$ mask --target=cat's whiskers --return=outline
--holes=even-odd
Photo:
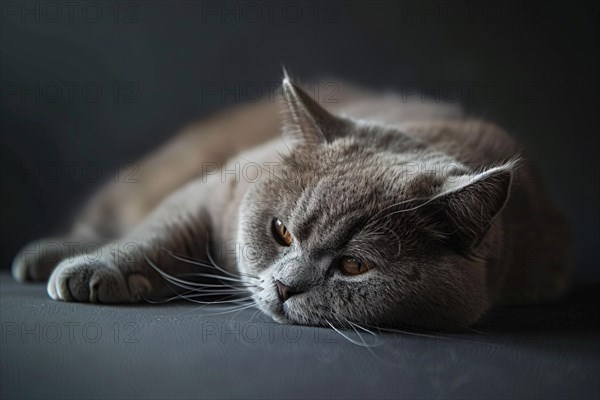
[[[211,315],[219,315],[226,314],[234,312],[241,312],[241,311],[249,308],[256,307],[256,305],[254,302],[250,302],[247,304],[242,304],[236,307],[232,307],[231,309],[221,312],[210,312]],[[200,307],[195,309],[204,308],[210,304]]]
[[[198,277],[209,278],[228,281],[235,282],[241,284],[247,284],[247,281],[231,277],[228,277],[215,274],[205,273],[197,272],[199,273],[190,273],[187,275]]]
[[[231,289],[227,288],[217,289],[209,289],[199,288],[193,289],[185,293],[202,294],[209,296],[214,296],[230,294],[248,294],[248,292],[243,289]]]
[[[368,326],[370,327],[381,331],[393,333],[398,333],[415,336],[435,339],[448,340],[452,340],[463,341],[471,343],[483,344],[488,346],[497,347],[496,345],[492,343],[468,339],[455,336],[446,336],[433,332],[429,333],[426,331],[421,331],[426,333],[421,333],[413,331],[396,329],[379,327],[375,326]]]
[[[233,295],[228,296],[222,300],[212,300],[210,301],[196,300],[197,297],[205,297],[201,294],[194,295],[188,295],[190,296],[179,295],[176,297],[199,304],[211,305],[212,304],[238,304],[236,303],[248,304],[247,300],[251,300],[252,296],[245,297],[243,298],[239,298],[229,299],[229,297],[233,297]]]
[[[232,285],[224,283],[214,284],[190,281],[189,283],[202,288],[219,288],[248,289],[252,288],[263,289],[258,286],[250,284],[240,285]],[[196,273],[182,273],[177,275],[178,278],[187,277],[194,277]]]
[[[143,297],[147,301],[154,304],[160,304],[169,302],[175,300],[184,300],[198,304],[202,304],[204,307],[210,305],[227,304],[245,306],[249,304],[254,305],[253,301],[247,302],[252,299],[252,296],[242,297],[235,297],[235,296],[243,293],[241,291],[224,289],[220,291],[202,292],[201,293],[189,294],[203,289],[194,289],[187,292],[181,293],[176,293],[175,296],[161,300],[154,300]],[[206,301],[196,300],[199,297],[215,297],[221,295],[225,295],[219,300]]]
[[[340,330],[335,327],[329,320],[325,319],[324,319],[327,324],[336,332],[345,339],[351,343],[361,347],[371,347],[364,342],[365,341],[360,341],[360,342],[352,338],[345,334]]]
[[[214,267],[218,270],[228,274],[231,276],[226,276],[208,273],[196,272],[184,274],[187,276],[202,277],[228,281],[238,283],[242,287],[257,287],[241,277],[227,271],[219,267],[215,263]],[[157,267],[146,258],[146,261],[164,276],[166,275],[184,284],[199,286],[204,286],[205,284],[196,282],[184,281],[178,278],[168,274]],[[206,264],[196,261],[187,260],[176,255],[166,250],[170,256],[178,260],[205,267],[211,267],[211,265]],[[255,276],[250,278],[258,280]]]
[[[184,280],[177,277],[169,274],[164,271],[158,267],[153,263],[146,257],[146,260],[150,266],[154,268],[164,279],[177,286],[191,290],[200,289],[204,287],[228,287],[234,289],[245,289],[249,288],[256,287],[255,285],[246,284],[242,285],[231,285],[224,283],[220,285],[209,284]],[[188,275],[197,276],[199,275],[195,273],[191,273]],[[216,275],[215,276],[219,278],[223,278]]]
[[[239,272],[237,274],[219,266],[215,261],[210,252],[210,241],[207,240],[205,250],[210,263],[200,260],[192,258],[188,256],[180,255],[170,250],[163,247],[162,250],[166,252],[173,258],[186,263],[197,265],[202,267],[215,269],[224,274],[228,275],[228,277],[210,274],[203,274],[199,273],[193,276],[200,277],[217,279],[238,283],[234,285],[223,283],[226,286],[234,288],[239,286],[248,288],[253,287],[255,288],[259,286],[253,284],[248,280],[254,280],[258,282],[259,278],[250,274]],[[203,230],[207,238],[210,234],[204,226],[200,226],[199,228]],[[243,279],[244,277],[249,279]]]
[[[147,263],[153,268],[168,282],[174,285],[185,289],[189,289],[188,292],[178,293],[173,297],[162,301],[156,301],[151,299],[145,298],[146,301],[153,302],[168,302],[177,299],[185,300],[200,304],[233,304],[244,303],[248,300],[252,300],[252,296],[242,297],[238,295],[248,294],[248,287],[238,287],[224,284],[220,290],[214,289],[205,290],[205,284],[186,281],[171,275],[165,272],[153,263],[148,257],[144,256]],[[226,295],[223,299],[219,300],[205,301],[195,300],[199,297],[215,297],[221,295]],[[213,275],[220,279],[225,278],[220,276]],[[237,295],[237,298],[229,299]],[[195,293],[190,295],[189,293]]]
[[[243,307],[240,309],[238,309],[238,311],[230,317],[230,322],[234,320],[240,312],[251,307]],[[253,306],[257,308],[257,309],[252,316],[250,320],[251,323],[254,317],[255,317],[256,313],[261,311],[253,300],[249,303]]]
[[[236,273],[223,269],[217,266],[198,259],[186,256],[180,255],[172,251],[163,248],[163,250],[167,252],[171,257],[180,261],[199,266],[216,269],[224,273],[229,276],[236,277],[240,277],[244,276],[255,279],[259,279],[255,276],[250,274],[240,272]]]
[[[351,321],[352,320],[345,319],[347,323],[348,323],[352,326],[357,328],[365,332],[374,337],[377,337],[377,334],[374,332],[356,323]]]
[[[200,286],[201,284],[193,282],[183,280],[171,275],[164,271],[156,265],[144,254],[144,258],[148,265],[149,265],[165,279],[171,283],[177,284],[182,286],[180,287],[188,288],[191,286]]]
[[[218,265],[215,261],[210,252],[210,246],[208,240],[206,243],[206,250],[207,256],[214,267],[215,268],[220,271],[228,273],[230,271],[227,271]],[[258,278],[249,274],[244,274],[244,276],[258,280]]]
[[[214,302],[208,302],[199,306],[194,307],[187,311],[183,312],[177,315],[179,316],[191,313],[203,309],[208,312],[212,315],[217,315],[224,314],[232,312],[239,312],[247,308],[256,307],[255,301],[244,301],[239,304],[233,304],[229,303],[224,305],[215,304]],[[227,307],[227,310],[222,312],[212,312],[211,308],[215,308],[222,309],[221,307]],[[179,298],[183,300],[187,300],[185,298],[177,297],[176,295],[175,299]],[[229,296],[224,298],[225,299],[233,296]]]
[[[354,331],[356,334],[360,339],[364,345],[363,347],[365,347],[369,348],[378,346],[384,343],[382,342],[384,341],[379,340],[372,344],[368,344],[364,338],[362,336],[357,330],[356,328],[357,328],[367,333],[372,336],[373,336],[374,339],[378,339],[378,335],[373,332],[345,318],[344,317],[345,322],[350,325],[350,326]]]
[[[170,297],[158,300],[151,299],[145,298],[146,301],[153,304],[161,304],[170,302],[174,300],[179,300],[181,299],[186,300],[190,298],[201,297],[216,297],[220,295],[226,297],[221,297],[222,300],[232,297],[239,293],[217,293],[219,294],[211,293],[200,293],[189,295],[189,293],[193,293],[197,290],[191,290],[186,292],[180,293],[176,293],[175,296]],[[207,302],[207,304],[211,304],[215,302]]]
[[[375,326],[367,325],[371,328],[376,329],[380,332],[382,331],[386,332],[395,333],[399,333],[407,335],[422,337],[437,339],[449,339],[445,337],[440,335],[434,334],[420,333],[408,330],[395,329],[389,328],[385,328],[377,326]]]

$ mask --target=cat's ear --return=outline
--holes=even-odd
[[[453,245],[462,250],[468,251],[478,246],[490,228],[494,218],[503,208],[509,197],[516,161],[512,161],[506,164],[489,169],[483,172],[472,175],[463,175],[449,177],[442,187],[441,194],[435,198],[427,208],[434,211],[434,222],[442,237]]]
[[[293,143],[298,143],[310,146],[317,145],[332,141],[334,137],[338,136],[344,127],[344,122],[340,119],[330,113],[298,86],[294,84],[284,70],[284,77],[282,85],[283,98],[284,102],[283,109],[283,133],[285,140],[289,140]]]

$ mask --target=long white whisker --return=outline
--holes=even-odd
[[[224,295],[229,295],[228,298],[236,294],[240,293],[232,291],[226,293],[222,292],[208,293],[199,293],[193,294],[201,289],[193,289],[186,292],[178,293],[174,296],[158,300],[151,299],[143,297],[144,299],[150,303],[155,304],[163,304],[174,300],[181,299],[186,299],[191,296],[198,297],[206,296],[207,297],[215,297],[221,295],[226,296]]]
[[[348,322],[352,327],[360,338],[366,343],[362,337],[356,329],[357,328],[358,328],[369,334],[375,338],[375,339],[379,339],[377,335],[373,332],[347,319],[346,318],[346,322]],[[371,345],[371,347],[380,346],[383,342],[379,340],[377,342]]]
[[[187,275],[198,277],[203,277],[216,279],[229,281],[242,284],[246,284],[247,282],[243,280],[240,280],[235,278],[222,276],[214,274],[204,273],[191,273]]]
[[[422,337],[437,339],[448,340],[455,340],[468,342],[473,343],[483,344],[495,347],[498,347],[492,343],[473,340],[458,337],[454,336],[447,336],[415,332],[411,331],[402,330],[389,328],[383,328],[375,326],[369,326],[380,331],[382,331],[394,333],[398,333],[415,336]]]
[[[243,298],[237,299],[222,300],[208,301],[196,300],[197,295],[191,295],[189,296],[180,296],[182,299],[193,302],[199,304],[207,304],[205,305],[214,304],[229,304],[242,303],[246,304],[248,300],[253,298],[251,296]],[[228,296],[226,297],[230,297],[232,296]]]
[[[368,348],[370,351],[370,348],[375,346],[377,345],[371,344],[367,344],[367,343],[360,333],[357,331],[355,327],[351,325],[351,327],[360,340],[363,345],[362,347]]]
[[[246,308],[241,308],[243,309],[239,309],[236,313],[232,315],[230,321],[236,318],[239,313],[245,309]],[[254,306],[256,306],[256,305],[252,300],[251,304]],[[252,320],[251,318],[250,323]]]
[[[420,337],[424,337],[436,339],[448,339],[444,337],[437,335],[423,333],[419,333],[406,330],[402,330],[389,328],[385,328],[374,326],[367,325],[370,327],[381,331],[382,331],[394,333],[399,333],[403,334],[416,336]]]
[[[367,345],[363,342],[359,342],[351,338],[343,333],[339,330],[329,321],[325,319],[326,322],[330,327],[344,338],[350,342],[358,346],[363,347],[370,347]]]
[[[239,278],[243,276],[246,276],[251,278],[258,279],[257,277],[249,274],[243,273],[235,273],[220,268],[216,266],[199,260],[193,260],[187,257],[183,257],[173,252],[166,249],[162,249],[165,251],[173,258],[177,259],[177,260],[191,264],[209,268],[214,268],[230,276]]]
[[[153,300],[145,298],[145,300],[146,300],[153,304],[161,304],[169,302],[175,300],[186,300],[193,301],[188,299],[191,296],[187,296],[187,294],[194,291],[195,290],[190,290],[190,291],[182,293],[177,293],[172,297],[161,300]],[[223,298],[226,299],[234,296],[233,294],[225,297]],[[205,304],[213,304],[213,302],[205,302]]]
[[[201,284],[187,281],[180,279],[165,272],[157,266],[145,255],[144,254],[144,258],[147,263],[164,278],[168,280],[173,283],[174,282],[176,282],[182,285],[187,285],[181,287],[192,286],[201,286]]]
[[[212,313],[211,311],[211,315],[218,315],[225,314],[238,311],[238,312],[248,308],[254,307],[256,306],[255,303],[252,302],[251,304],[247,305],[240,305],[240,306],[233,309],[222,312],[216,313]]]
[[[246,290],[250,288],[255,288],[258,286],[249,284],[243,285],[232,285],[224,283],[218,284],[212,284],[197,282],[189,282],[192,284],[201,288],[230,288],[235,289]],[[181,277],[190,276],[194,276],[194,273],[183,273],[176,276]]]
[[[182,280],[167,273],[163,271],[154,264],[148,257],[144,255],[146,262],[153,268],[166,280],[170,283],[188,290],[193,291],[202,291],[203,285],[190,282]],[[178,293],[175,298],[186,298]],[[173,300],[174,299],[170,299],[166,302]],[[191,301],[191,299],[187,299]]]
[[[219,266],[214,260],[210,253],[210,248],[209,243],[207,240],[206,246],[206,250],[207,256],[214,267],[215,268],[225,273],[229,273],[225,269]],[[242,282],[245,282],[243,281],[239,280]]]
[[[202,305],[194,307],[190,310],[178,314],[178,316],[180,316],[194,312],[203,309],[205,309],[205,311],[210,311],[211,305],[214,303],[211,303]],[[251,302],[249,306],[242,304],[234,306],[231,306],[231,309],[226,312],[226,313],[235,311],[241,309],[247,308],[251,306],[255,306],[255,304]],[[211,315],[217,315],[221,313],[212,313],[211,311]]]
[[[345,319],[352,327],[357,335],[359,336],[365,345],[364,347],[369,351],[374,358],[384,363],[391,367],[396,368],[402,367],[403,366],[391,363],[387,360],[377,355],[372,348],[380,345],[384,343],[381,340],[378,344],[368,345],[356,329],[356,327],[372,335],[377,338],[377,335],[373,332],[347,319]]]
[[[196,296],[214,297],[222,295],[234,295],[236,294],[241,295],[245,295],[249,293],[241,290],[228,289],[218,290],[205,290],[201,289],[193,289],[183,293],[178,293],[182,295],[188,294]]]

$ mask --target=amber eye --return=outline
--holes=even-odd
[[[273,235],[280,245],[284,246],[290,246],[292,242],[292,238],[291,234],[284,225],[278,218],[274,218],[272,222],[272,229]]]
[[[361,260],[354,257],[348,256],[343,256],[339,262],[339,266],[342,272],[347,275],[358,275],[366,272],[373,268],[371,265]]]

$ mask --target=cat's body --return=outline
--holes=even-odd
[[[379,97],[351,90],[341,92],[336,103],[323,104],[333,115],[288,81],[284,81],[285,116],[282,128],[278,103],[263,103],[246,107],[193,127],[140,165],[140,183],[113,185],[95,197],[69,237],[56,240],[59,244],[73,240],[107,243],[96,253],[63,260],[51,276],[47,291],[54,299],[105,302],[129,302],[165,294],[167,275],[178,276],[213,269],[182,261],[180,256],[216,262],[232,285],[248,290],[259,307],[278,321],[317,325],[401,325],[440,329],[460,327],[474,323],[490,306],[500,303],[529,303],[555,299],[568,285],[570,240],[567,224],[548,202],[530,165],[519,157],[519,145],[501,129],[484,121],[465,118],[453,107],[405,102],[396,96]],[[38,257],[30,245],[16,259],[12,270],[18,279],[45,279],[64,255]]]

